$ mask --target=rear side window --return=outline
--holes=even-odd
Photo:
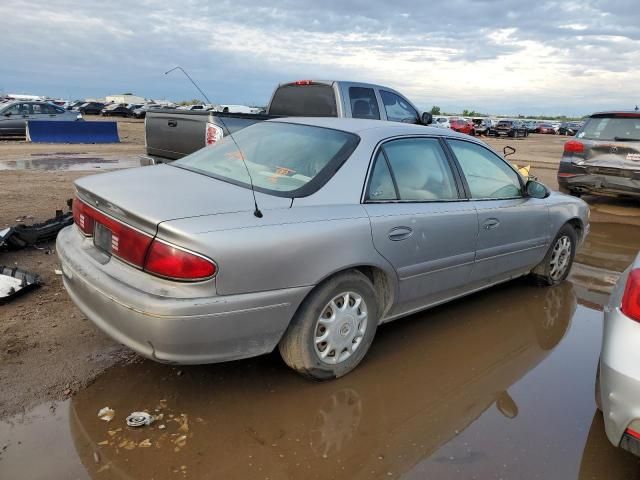
[[[388,120],[393,121],[409,123],[418,123],[418,113],[407,101],[398,95],[388,91],[380,90],[380,94],[384,105]]]
[[[375,201],[396,200],[398,199],[394,182],[385,157],[381,149],[376,158],[373,171],[371,177],[369,187],[368,200]]]
[[[280,86],[274,94],[269,109],[270,115],[295,116],[320,117],[337,117],[337,110],[335,94],[332,86],[320,84],[308,84],[299,85],[294,84]]]
[[[448,162],[438,140],[430,138],[406,138],[392,141],[385,143],[382,149],[388,160],[388,166],[385,161],[385,155],[378,155],[372,174],[369,190],[369,199],[376,201],[387,199],[396,199],[415,202],[459,199],[455,181]],[[391,185],[396,189],[395,196],[390,193]]]
[[[640,140],[640,116],[636,117],[593,117],[588,119],[581,131],[577,134],[577,138],[612,141],[636,140]]]
[[[349,87],[349,95],[352,114],[352,118],[372,119],[379,120],[380,116],[377,99],[376,99],[374,91],[372,88],[355,87]]]

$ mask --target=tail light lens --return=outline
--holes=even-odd
[[[171,245],[167,244],[156,239],[152,243],[145,264],[144,270],[155,275],[171,279],[180,280],[196,281],[212,277],[216,274],[217,270],[216,264],[212,261],[204,257]]]
[[[213,124],[214,123],[207,122],[206,127],[206,137],[205,141],[207,146],[213,145],[222,139],[224,134],[223,130],[219,127]]]
[[[74,221],[80,230],[84,235],[89,236],[93,235],[94,226],[94,222],[92,217],[88,215],[88,207],[85,203],[81,201],[76,197],[72,204],[72,209]]]
[[[96,226],[103,226],[111,235],[110,245],[100,245],[99,248],[109,249],[109,253],[130,264],[149,273],[169,279],[187,281],[197,281],[213,277],[217,272],[217,267],[214,262],[200,255],[155,239],[150,235],[135,229],[118,221],[95,209],[76,197],[72,207],[74,220],[83,234],[88,237],[93,237]]]
[[[72,208],[75,222],[85,236],[93,236],[97,223],[106,228],[111,233],[111,244],[106,246],[102,246],[102,248],[110,248],[109,253],[139,268],[143,268],[146,254],[153,237],[145,233],[141,232],[118,221],[93,208],[76,197],[73,202]]]
[[[633,319],[640,322],[640,268],[631,271],[628,277],[623,296],[622,301],[621,309],[624,314]]]
[[[564,152],[567,153],[584,153],[584,144],[580,142],[575,140],[571,140],[571,141],[566,142],[564,146]]]

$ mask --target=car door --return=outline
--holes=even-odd
[[[412,106],[408,100],[397,94],[386,90],[380,89],[379,92],[383,105],[386,116],[388,121],[393,121],[407,123],[420,123],[420,117],[416,109]]]
[[[461,170],[470,201],[477,211],[478,216],[479,230],[475,262],[471,278],[472,283],[491,283],[524,273],[532,268],[543,259],[550,242],[551,231],[547,200],[532,198],[524,195],[523,181],[517,172],[503,159],[487,148],[478,143],[457,139],[448,139],[447,142]]]
[[[22,102],[13,105],[7,110],[4,113],[1,127],[3,134],[20,135],[24,135],[26,128],[26,122],[29,118],[30,112],[30,103]]]
[[[477,215],[473,206],[462,198],[463,191],[460,179],[447,157],[442,144],[437,138],[421,137],[407,137],[386,141],[377,151],[365,194],[364,207],[370,217],[374,246],[395,268],[399,281],[399,290],[396,305],[390,316],[420,309],[455,295],[465,287],[473,266],[478,228]]]

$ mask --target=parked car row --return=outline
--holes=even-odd
[[[83,121],[83,115],[78,112],[68,111],[61,107],[51,103],[36,101],[8,101],[0,104],[0,136],[11,135],[25,136],[27,121],[37,120],[60,121]]]

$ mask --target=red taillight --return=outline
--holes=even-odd
[[[72,205],[72,209],[74,221],[83,234],[88,236],[93,235],[94,224],[93,220],[87,213],[87,205],[76,197],[73,201]]]
[[[564,152],[567,153],[584,153],[584,144],[580,142],[575,140],[571,140],[571,141],[566,142],[564,146]]]
[[[217,268],[215,264],[211,260],[171,245],[165,243],[158,240],[154,240],[151,245],[145,264],[144,270],[155,275],[172,279],[194,281],[201,280],[212,277],[216,274]]]
[[[99,224],[106,228],[111,234],[111,241],[110,245],[102,245],[101,248],[108,248],[111,254],[139,268],[143,268],[146,254],[153,237],[126,225],[106,215],[83,202],[76,197],[73,203],[74,220],[83,233],[87,236],[93,236],[96,224]]]
[[[223,129],[207,121],[206,128],[206,136],[205,140],[207,145],[213,145],[222,139],[224,134]]]
[[[299,80],[293,83],[296,85],[301,86],[311,85],[312,84],[312,80]]]
[[[621,309],[624,314],[633,319],[640,322],[640,268],[630,271],[627,281],[621,305]]]

